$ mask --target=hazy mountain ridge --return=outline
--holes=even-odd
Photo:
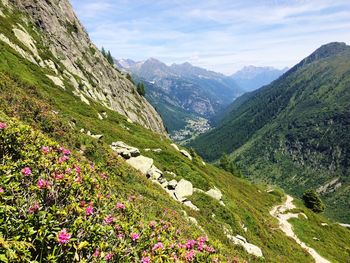
[[[278,78],[288,70],[288,68],[281,69],[277,69],[272,67],[263,67],[247,66],[233,74],[231,76],[237,83],[241,88],[248,92],[255,90],[265,85],[267,85]]]

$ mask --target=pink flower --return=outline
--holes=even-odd
[[[142,257],[141,262],[142,263],[150,263],[151,261],[150,257]]]
[[[116,206],[118,210],[119,209],[122,210],[126,208],[124,204],[123,203],[119,203],[119,201]]]
[[[186,246],[180,243],[179,242],[177,246],[180,250],[182,248],[186,248]]]
[[[206,246],[205,249],[207,252],[214,253],[215,251],[215,249],[209,246]]]
[[[152,249],[154,251],[160,249],[164,249],[164,246],[162,242],[159,242],[155,244]]]
[[[69,157],[65,155],[63,156],[61,156],[58,161],[59,165],[60,164],[70,159],[69,158]]]
[[[105,257],[106,262],[107,261],[110,261],[112,259],[113,255],[112,253],[108,253]]]
[[[195,255],[195,251],[193,250],[189,251],[188,251],[185,256],[186,260],[188,261],[192,261],[193,260]]]
[[[137,233],[131,233],[130,236],[132,240],[133,241],[137,241],[135,240],[139,239],[140,235]]]
[[[188,240],[186,243],[186,248],[189,249],[193,248],[196,243],[196,241],[194,240]]]
[[[54,179],[56,180],[60,180],[64,179],[64,174],[62,173],[54,173]]]
[[[74,165],[74,167],[76,171],[77,174],[80,174],[81,173],[81,169],[78,165]]]
[[[114,217],[112,215],[108,215],[104,220],[105,225],[106,224],[110,224],[114,221]]]
[[[48,154],[50,152],[50,148],[46,146],[43,146],[42,149],[41,149],[44,154]]]
[[[63,149],[62,153],[65,155],[70,155],[71,153],[71,151],[67,149]]]
[[[199,238],[199,243],[205,243],[207,241],[207,237],[203,236],[202,236],[200,237]]]
[[[43,179],[39,179],[37,183],[37,185],[39,189],[43,189],[48,187],[48,182],[47,181]]]
[[[92,205],[89,205],[86,209],[85,211],[87,216],[89,216],[93,213],[94,209]]]
[[[122,234],[118,234],[117,237],[120,239],[124,239],[125,235],[121,233]]]
[[[77,176],[74,181],[78,183],[81,183],[82,181],[82,180],[81,176]]]
[[[4,193],[4,189],[0,187],[0,193]]]
[[[3,129],[5,129],[7,126],[7,124],[2,122],[0,122],[0,130]]]
[[[71,234],[66,231],[68,230],[64,229],[63,229],[58,233],[57,237],[57,241],[62,245],[67,244],[69,241],[71,237]]]
[[[95,258],[99,257],[100,253],[98,249],[96,249],[93,254],[93,257],[97,257]]]
[[[27,177],[27,176],[31,175],[32,172],[30,168],[28,167],[26,167],[21,170],[21,171],[23,175]]]
[[[40,208],[39,204],[38,203],[34,203],[28,210],[28,213],[32,214],[39,210]]]

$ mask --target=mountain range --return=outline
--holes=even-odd
[[[179,140],[189,139],[207,130],[210,126],[209,122],[215,122],[216,116],[222,113],[231,102],[248,90],[257,88],[274,80],[284,72],[270,67],[247,67],[231,76],[226,76],[222,74],[194,66],[187,62],[182,64],[173,64],[169,66],[158,60],[152,58],[145,61],[137,62],[130,59],[115,60],[117,67],[132,74],[136,81],[143,81],[147,88],[146,97],[161,115],[169,132],[173,138]]]
[[[350,63],[350,47],[343,43],[331,43],[321,47],[271,84],[238,98],[230,107],[215,129],[199,137],[190,143],[205,159],[213,161],[219,159],[222,153],[228,153],[241,169],[246,176],[255,181],[262,181],[279,185],[291,193],[299,195],[308,188],[317,189],[328,205],[327,214],[339,220],[348,222],[350,218],[349,207],[350,203],[349,158],[349,135],[347,131],[349,127],[350,105],[349,81]]]

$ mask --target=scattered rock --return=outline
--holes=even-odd
[[[109,117],[108,116],[106,112],[102,112],[102,114],[105,119]]]
[[[192,161],[192,156],[185,150],[180,150],[181,153],[186,157]]]
[[[222,194],[220,190],[215,187],[214,189],[211,189],[206,192],[207,195],[219,201],[221,200],[223,195]]]
[[[178,183],[175,189],[175,193],[178,199],[183,198],[181,197],[191,196],[193,193],[193,186],[191,182],[184,179],[181,179]]]
[[[173,143],[173,144],[170,145],[175,149],[175,150],[180,151],[180,150],[177,145]]]
[[[202,162],[202,165],[205,166],[206,166],[206,164],[203,160]]]
[[[140,156],[129,158],[131,159],[126,160],[127,163],[133,167],[138,170],[145,175],[147,174],[147,173],[151,168],[153,164],[153,159],[146,157],[140,155]]]
[[[150,169],[148,170],[147,175],[150,179],[155,180],[159,180],[162,176],[163,175],[162,171],[159,170],[156,166],[152,165]],[[159,183],[163,183],[166,181],[162,181]]]
[[[199,211],[199,208],[192,203],[191,201],[187,200],[182,203],[187,206],[193,210],[198,211]]]
[[[326,223],[321,223],[321,226],[328,226],[328,224]]]
[[[127,122],[133,124],[133,121],[129,118],[127,118]]]
[[[97,113],[99,119],[102,120],[103,120],[103,116],[99,113]]]
[[[120,155],[126,159],[128,159],[132,157],[136,157],[140,155],[140,152],[138,148],[132,147],[121,141],[116,141],[118,142],[113,142],[111,145],[112,150],[116,152]]]
[[[240,235],[236,235],[236,239],[237,238],[241,240],[246,243],[247,243],[247,241],[244,237]]]
[[[218,203],[224,207],[226,206],[224,202],[222,201],[221,201]]]
[[[244,237],[237,235],[238,236],[229,235],[228,233],[227,237],[230,241],[237,245],[241,245],[248,253],[253,255],[257,257],[263,257],[263,255],[262,251],[258,246],[248,243]]]
[[[339,225],[343,227],[348,228],[350,229],[350,224],[338,223]]]
[[[89,136],[95,139],[99,140],[103,138],[103,135],[101,134],[95,134],[97,135],[92,134]]]
[[[177,185],[178,182],[174,179],[168,182],[168,188],[171,189],[175,189]]]

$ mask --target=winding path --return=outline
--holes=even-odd
[[[288,236],[292,238],[304,249],[314,258],[316,263],[332,263],[320,255],[312,248],[308,246],[297,237],[293,230],[293,229],[292,225],[287,221],[291,218],[298,218],[299,213],[285,213],[285,212],[294,208],[296,206],[292,203],[293,199],[294,198],[288,195],[287,194],[287,198],[284,204],[275,206],[270,212],[271,215],[277,219],[278,219],[280,229]]]

